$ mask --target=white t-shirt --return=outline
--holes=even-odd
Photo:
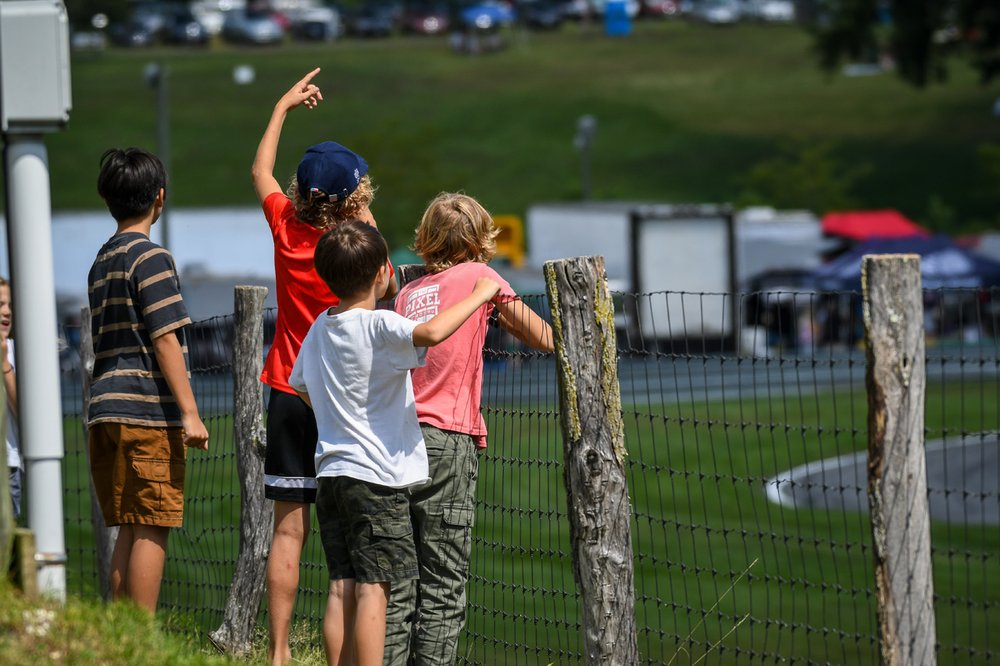
[[[16,417],[8,402],[7,409],[6,436],[7,458],[7,464],[9,468],[22,468],[22,463],[19,451],[19,445],[18,430]],[[14,341],[8,338],[8,360],[12,367],[15,367],[14,354]]]
[[[414,348],[412,339],[413,329],[419,324],[391,311],[352,309],[337,315],[321,314],[313,324],[303,342],[289,379],[291,388],[308,393],[316,418],[319,438],[316,449],[317,477],[345,476],[392,488],[401,488],[424,484],[429,480],[427,453],[417,419],[410,370],[423,364],[425,348]]]

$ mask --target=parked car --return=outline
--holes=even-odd
[[[81,51],[91,50],[98,51],[106,48],[107,40],[105,34],[100,31],[73,31],[70,38],[70,42],[72,50]]]
[[[141,2],[136,3],[132,15],[130,23],[142,25],[152,36],[153,40],[161,39],[166,31],[169,20],[169,15],[173,12],[174,6],[154,0],[153,1]]]
[[[790,0],[742,0],[741,12],[743,17],[769,22],[791,22],[795,20],[796,16],[795,4]]]
[[[328,6],[307,7],[296,11],[286,13],[291,33],[295,38],[312,41],[331,41],[342,35],[345,31],[341,14],[337,9]]]
[[[460,17],[462,22],[466,27],[473,28],[483,31],[487,31],[512,24],[516,20],[516,15],[511,5],[505,2],[494,0],[486,0],[466,6],[460,10]]]
[[[163,33],[164,40],[173,44],[204,45],[208,43],[210,35],[202,23],[196,19],[192,12],[187,8],[178,8],[167,16],[166,22]]]
[[[588,0],[556,0],[560,7],[563,15],[566,19],[579,21],[589,18],[592,13]]]
[[[359,37],[389,37],[395,28],[391,12],[387,6],[380,4],[369,2],[347,13],[344,20],[345,25],[349,34]]]
[[[626,12],[629,18],[634,19],[639,15],[641,8],[640,0],[625,0],[626,6]],[[591,0],[592,10],[597,14],[603,16],[607,0]]]
[[[680,9],[678,0],[641,0],[641,13],[651,17],[674,17],[680,15]]]
[[[522,3],[519,7],[518,13],[523,24],[531,28],[543,30],[551,30],[560,27],[565,20],[565,16],[562,4],[553,0],[531,0]]]
[[[227,0],[195,0],[190,3],[189,7],[193,14],[204,27],[210,35],[217,35],[221,34],[222,29],[227,11],[235,8],[229,6],[231,3]],[[228,10],[223,8],[228,6]]]
[[[109,29],[109,36],[112,43],[118,46],[131,47],[149,47],[155,42],[155,35],[147,26],[137,22],[131,21],[126,23],[122,23],[112,24]]]
[[[690,14],[692,19],[713,25],[730,25],[741,21],[742,13],[737,0],[702,0],[694,5]]]
[[[403,15],[403,30],[412,33],[430,35],[444,34],[449,29],[450,23],[448,9],[443,5],[427,3],[417,3],[405,7]]]
[[[222,33],[223,38],[230,42],[246,44],[261,45],[277,44],[284,39],[284,30],[279,23],[271,14],[237,10],[233,10],[227,13],[223,24]]]

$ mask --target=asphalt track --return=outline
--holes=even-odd
[[[928,442],[925,447],[929,510],[932,520],[956,523],[1000,525],[1000,442],[996,433],[984,433],[960,438]],[[861,452],[812,462],[778,474],[766,483],[768,500],[791,508],[857,511],[868,511],[867,480],[867,453]]]

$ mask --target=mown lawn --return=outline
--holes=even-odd
[[[751,167],[781,155],[788,141],[829,142],[835,173],[869,167],[852,192],[859,206],[898,208],[920,221],[933,224],[942,215],[927,216],[933,199],[952,211],[958,229],[997,223],[998,188],[978,159],[979,146],[1000,141],[1000,123],[989,111],[1000,90],[1000,82],[982,87],[962,61],[952,62],[950,81],[924,90],[911,89],[891,75],[851,78],[821,73],[813,61],[811,37],[799,27],[743,25],[726,31],[678,22],[639,22],[629,39],[607,39],[597,27],[571,25],[554,34],[512,34],[506,51],[477,57],[453,55],[443,39],[347,40],[320,46],[290,45],[276,49],[128,50],[73,54],[73,114],[68,130],[48,139],[56,209],[100,209],[94,186],[98,156],[107,146],[133,144],[156,148],[154,93],[144,85],[143,67],[156,60],[169,67],[172,173],[170,201],[179,206],[254,205],[248,168],[276,97],[312,66],[321,66],[325,105],[313,112],[297,112],[288,120],[276,171],[282,180],[291,175],[304,147],[327,138],[346,143],[366,156],[379,186],[375,212],[393,243],[407,242],[427,200],[441,190],[462,189],[482,199],[494,212],[521,214],[534,202],[577,199],[580,195],[579,158],[572,144],[578,116],[594,114],[599,124],[592,157],[593,194],[596,199],[637,199],[676,202],[739,201]],[[233,83],[234,66],[252,64],[257,79],[245,87]]]

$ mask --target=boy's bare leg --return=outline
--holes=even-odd
[[[165,564],[167,544],[170,530],[168,527],[135,524],[131,526],[132,543],[125,588],[129,597],[138,605],[151,613],[155,613]]]
[[[355,620],[355,581],[340,579],[331,581],[326,609],[324,614],[323,627],[324,644],[328,666],[337,666],[353,664],[351,654],[353,649],[352,630]]]
[[[267,584],[269,641],[268,658],[271,664],[279,666],[288,662],[291,658],[289,642],[289,627],[299,583],[299,564],[302,550],[308,535],[310,513],[308,504],[276,500],[274,504],[274,532],[267,567]]]
[[[390,592],[390,583],[357,583],[356,588],[357,606],[354,627],[354,638],[357,662],[357,666],[382,666],[386,628],[386,613]]]
[[[110,561],[110,592],[112,600],[118,600],[127,595],[127,577],[133,541],[132,524],[125,524],[120,526]]]

